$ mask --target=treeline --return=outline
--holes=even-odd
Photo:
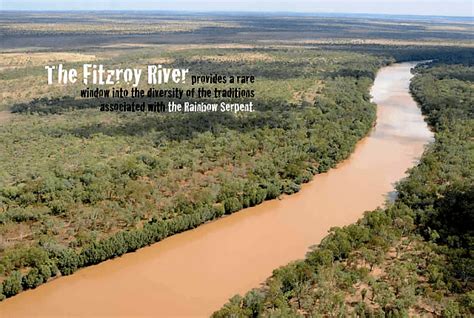
[[[162,221],[152,220],[139,229],[120,232],[106,239],[92,243],[78,252],[74,249],[57,246],[44,245],[34,248],[30,248],[23,253],[20,251],[11,253],[2,260],[2,265],[8,265],[20,268],[29,267],[29,271],[24,275],[18,270],[12,270],[0,286],[0,300],[13,296],[23,290],[34,288],[45,282],[50,278],[60,274],[65,275],[72,274],[79,268],[99,263],[106,260],[120,256],[126,253],[135,251],[140,248],[157,242],[167,237],[196,227],[201,224],[221,216],[225,213],[225,208],[203,205],[193,209],[192,214],[178,216],[171,220]],[[259,197],[245,198],[249,206],[257,204],[265,199],[265,193]]]
[[[116,121],[97,121],[95,113],[67,112],[62,116],[31,116],[2,129],[0,139],[7,151],[1,155],[4,168],[0,188],[0,229],[4,233],[20,232],[3,246],[0,252],[1,298],[13,296],[22,290],[35,287],[58,275],[67,275],[82,267],[99,263],[156,242],[166,237],[195,227],[210,220],[277,197],[283,193],[294,193],[315,174],[326,171],[350,155],[357,141],[369,132],[375,120],[375,106],[370,103],[369,88],[376,71],[385,62],[371,59],[367,64],[360,62],[360,67],[326,79],[323,89],[314,104],[292,105],[264,99],[261,111],[241,117],[234,115],[199,116],[177,115],[170,124],[160,116],[117,116]],[[18,111],[35,112],[61,105],[65,109],[76,102],[67,98],[33,102],[43,106],[27,105]]]
[[[450,280],[454,291],[463,292],[472,290],[474,281],[474,143],[474,92],[472,82],[459,80],[473,68],[466,66],[473,61],[468,59],[464,64],[446,65],[437,63],[432,67],[424,70],[412,80],[411,91],[427,116],[427,120],[436,130],[436,142],[425,154],[419,165],[411,171],[411,177],[399,185],[400,200],[414,210],[419,233],[424,237],[439,244],[440,248],[439,252],[446,256],[449,261],[445,269],[446,275],[456,279]]]
[[[341,228],[334,228],[322,242],[308,253],[305,260],[292,263],[276,270],[262,288],[252,290],[243,297],[235,296],[212,317],[269,317],[277,316],[292,317],[335,316],[394,317],[413,315],[429,315],[449,317],[465,317],[474,315],[474,245],[474,98],[472,84],[452,77],[453,69],[459,74],[469,73],[469,61],[457,60],[457,65],[433,64],[419,68],[411,84],[411,90],[431,125],[436,132],[436,140],[425,153],[420,163],[410,171],[409,177],[397,185],[398,199],[387,208],[366,213],[362,219],[355,224]]]
[[[64,96],[60,97],[48,98],[44,97],[40,98],[35,98],[28,102],[20,103],[13,105],[10,109],[12,113],[26,113],[49,114],[60,114],[64,112],[76,109],[97,108],[101,101],[100,99],[75,99],[71,96]]]
[[[467,66],[472,66],[474,59],[474,50],[470,47],[465,47],[447,46],[443,47],[430,45],[426,44],[418,45],[370,44],[332,44],[330,45],[322,45],[323,48],[329,51],[345,51],[358,52],[386,58],[389,57],[399,62],[418,61],[432,60],[438,63],[443,63],[446,65],[457,67],[456,64],[461,63]],[[469,69],[465,69],[464,72],[469,72]]]

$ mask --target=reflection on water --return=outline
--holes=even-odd
[[[377,124],[371,135],[360,142],[352,156],[336,168],[325,174],[318,175],[298,193],[279,200],[270,201],[192,230],[169,238],[161,242],[114,260],[81,270],[73,275],[59,279],[7,300],[0,304],[0,313],[6,317],[61,317],[73,315],[77,317],[102,317],[106,316],[123,317],[204,317],[216,310],[231,296],[257,286],[271,274],[273,269],[296,259],[304,257],[308,247],[320,241],[327,233],[330,227],[346,225],[354,222],[362,216],[363,212],[384,204],[385,199],[392,196],[394,183],[404,177],[406,169],[413,166],[432,136],[408,91],[408,86],[411,76],[410,69],[414,64],[404,63],[384,68],[379,72],[372,90],[373,100],[379,105]]]

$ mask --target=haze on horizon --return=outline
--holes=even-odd
[[[37,0],[0,0],[0,10],[153,10],[176,11],[221,12],[287,12],[310,13],[330,13],[349,14],[353,13],[407,15],[426,15],[474,17],[474,1],[470,0],[365,0],[358,1],[352,0],[296,0],[292,1],[272,0],[231,0],[227,1],[211,0],[196,1],[190,0],[162,0],[158,1],[146,0],[81,0],[73,1]]]

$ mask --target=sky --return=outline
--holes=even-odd
[[[358,13],[381,14],[422,15],[457,16],[474,17],[474,0],[341,0],[226,0],[155,0],[60,0],[0,0],[0,10],[111,10],[161,10],[184,11],[218,11],[293,12],[316,13]]]

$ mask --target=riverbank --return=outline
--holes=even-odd
[[[134,253],[81,270],[73,275],[61,278],[30,291],[25,292],[0,304],[0,311],[17,316],[106,316],[206,316],[218,308],[231,296],[257,286],[277,267],[304,256],[309,246],[321,240],[326,234],[330,227],[351,224],[361,217],[364,211],[373,209],[383,204],[388,193],[394,190],[393,184],[405,176],[405,171],[415,163],[432,137],[415,102],[411,98],[408,89],[413,63],[401,63],[380,70],[372,89],[373,101],[378,104],[377,124],[371,134],[360,143],[349,159],[327,173],[318,175],[298,193],[279,200],[273,200],[169,238]]]
[[[416,69],[416,77],[411,80],[410,91],[419,104],[431,129],[435,132],[435,141],[427,147],[419,163],[409,171],[409,176],[397,184],[397,198],[385,208],[368,212],[355,223],[348,226],[333,228],[320,244],[309,251],[304,260],[298,260],[275,270],[261,287],[233,297],[220,310],[213,314],[212,318],[231,317],[307,316],[368,317],[467,317],[473,314],[473,267],[472,246],[474,217],[472,206],[474,198],[473,158],[474,139],[472,83],[466,75],[471,71],[469,58],[449,56],[448,61],[438,61]]]

